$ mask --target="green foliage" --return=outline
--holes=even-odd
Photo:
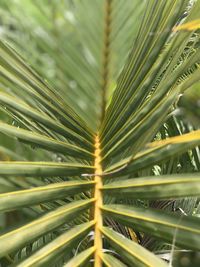
[[[172,266],[182,266],[182,247],[191,263],[191,253],[197,253],[200,247],[200,204],[198,199],[200,192],[200,132],[199,128],[200,34],[198,21],[200,12],[200,1],[178,0],[159,1],[119,0],[42,0],[1,0],[0,5],[0,105],[1,112],[0,131],[0,211],[5,221],[0,239],[0,266],[96,266],[168,266],[164,259]]]

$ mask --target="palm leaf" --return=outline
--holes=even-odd
[[[94,253],[95,249],[96,248],[92,247],[80,253],[69,261],[69,262],[64,265],[64,267],[70,267],[75,266],[73,267],[78,266],[76,267],[80,266],[84,266],[84,265],[92,255]]]
[[[0,42],[0,109],[6,114],[0,123],[3,140],[10,140],[6,135],[15,138],[14,151],[10,152],[10,145],[0,150],[3,154],[0,164],[0,183],[4,186],[0,195],[1,210],[5,212],[20,214],[22,226],[17,227],[12,220],[0,237],[0,259],[16,266],[89,266],[94,263],[94,267],[112,266],[166,266],[165,262],[153,253],[160,250],[181,247],[193,250],[199,250],[200,231],[198,213],[198,198],[200,190],[199,168],[200,164],[200,131],[177,115],[177,104],[181,95],[199,81],[200,37],[198,26],[200,6],[200,1],[179,0],[159,1],[122,1],[115,0],[73,1],[23,0],[14,2],[2,0],[0,4],[0,12],[2,19],[3,38]]]
[[[110,229],[104,228],[101,230],[112,245],[114,247],[117,249],[118,253],[123,253],[122,256],[125,261],[129,264],[131,263],[134,266],[157,266],[155,265],[164,266],[162,267],[167,266],[163,261],[159,259],[151,253],[150,253],[136,243],[127,239]]]
[[[52,263],[52,261],[55,262],[60,257],[64,254],[66,253],[66,248],[68,249],[72,247],[74,243],[75,243],[83,238],[83,236],[87,234],[94,224],[94,222],[90,222],[88,223],[76,226],[72,229],[61,235],[37,252],[30,257],[26,260],[19,264],[17,265],[22,267],[25,266],[44,266],[44,264]]]
[[[193,249],[199,249],[199,233],[200,235],[199,220],[196,218],[187,218],[168,214],[162,211],[157,211],[149,209],[145,209],[127,206],[125,205],[109,205],[101,208],[106,216],[110,216],[115,219],[124,224],[131,227],[134,225],[135,229],[141,230],[148,233],[153,236],[164,239],[169,242],[173,242],[174,235],[176,230],[176,239],[175,241],[177,245],[182,246]]]
[[[32,189],[22,190],[1,194],[0,195],[1,208],[0,209],[1,211],[5,211],[18,208],[25,206],[23,205],[29,206],[49,201],[55,199],[59,199],[82,192],[86,191],[92,188],[93,183],[95,182],[83,182],[73,181],[75,182],[70,181],[70,182],[51,184],[47,186],[37,187]]]
[[[79,175],[81,175],[83,172],[88,171],[92,173],[94,168],[90,166],[84,165],[74,164],[46,162],[0,162],[0,175],[7,176],[13,175],[20,176],[40,176],[45,177],[45,176],[49,177],[54,176]]]
[[[90,207],[93,200],[89,200],[83,201],[78,201],[61,207],[56,210],[51,212],[36,220],[17,229],[9,232],[5,234],[0,237],[0,243],[2,247],[0,254],[0,257],[4,256],[9,253],[37,238],[44,234],[49,232],[65,223],[69,220],[76,217],[80,212]]]
[[[182,197],[186,195],[191,196],[199,196],[200,178],[199,174],[192,175],[175,175],[154,177],[144,177],[137,179],[129,179],[118,182],[110,183],[101,188],[106,194],[115,196],[117,198],[124,198],[122,197],[141,199],[155,199],[155,194],[157,199],[165,199],[169,198]]]

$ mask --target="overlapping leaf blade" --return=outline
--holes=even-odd
[[[32,105],[37,107],[38,105],[35,101],[36,100],[41,104],[40,107],[45,113],[47,107],[49,113],[53,113],[52,117],[57,117],[60,121],[72,130],[87,137],[87,138],[91,138],[91,134],[90,132],[79,117],[76,114],[55,92],[55,90],[51,89],[30,67],[26,65],[22,59],[18,56],[14,50],[7,46],[4,42],[0,41],[1,61],[1,66],[0,70],[3,76],[4,76],[14,84],[19,85],[22,91],[17,93],[27,100],[27,97],[35,97],[34,98],[35,105],[32,101]],[[24,90],[24,96],[22,95]]]
[[[167,175],[156,177],[146,177],[131,179],[110,183],[105,185],[102,189],[105,194],[109,195],[113,195],[117,198],[122,198],[120,199],[126,198],[135,199],[156,199],[161,199],[174,198],[188,196],[200,196],[200,174],[191,174],[185,175],[181,175],[173,175],[167,176]]]
[[[153,55],[160,55],[156,63],[152,60],[140,61],[142,52],[140,50],[142,46],[139,41],[139,51],[136,57],[135,53],[135,48],[129,58],[127,65],[125,65],[124,72],[128,71],[126,75],[122,72],[120,81],[113,97],[113,101],[108,109],[107,115],[102,130],[102,149],[106,154],[104,158],[111,161],[116,156],[118,160],[121,153],[123,158],[123,151],[129,147],[125,154],[137,153],[144,145],[144,144],[152,139],[158,129],[158,125],[163,122],[168,110],[163,106],[170,97],[170,91],[174,92],[173,101],[168,103],[168,109],[173,104],[178,96],[179,92],[177,81],[182,74],[186,72],[190,68],[192,69],[199,60],[198,47],[195,53],[185,59],[182,64],[177,65],[187,44],[191,38],[192,33],[188,32],[182,35],[171,36],[170,29],[180,15],[179,12],[183,12],[184,6],[180,7],[180,2],[176,1],[171,1],[171,3],[163,2],[155,7],[161,10],[158,18],[158,32],[155,31],[155,36],[153,35],[152,40],[145,31],[141,29],[142,34],[146,33],[150,43],[152,41],[152,49],[155,49]],[[151,7],[152,9],[155,1],[149,2],[145,19],[150,20],[149,16],[153,15],[156,21],[156,12],[151,13]],[[194,19],[197,15],[197,11],[200,7],[198,2],[191,12],[187,19],[189,20]],[[162,34],[166,39],[168,35],[172,39],[160,56],[164,43],[162,43]],[[140,73],[135,66],[137,59],[140,65]],[[151,55],[151,49],[145,51],[147,57]],[[158,71],[162,65],[165,66],[159,76]],[[164,117],[155,116],[160,106],[159,114]],[[174,8],[177,12],[173,12],[174,18],[170,13]],[[156,78],[161,80],[156,87]],[[143,77],[141,70],[147,72]],[[159,29],[165,26],[165,31]],[[130,146],[130,143],[134,143],[134,147]],[[156,39],[158,35],[161,39]],[[154,71],[155,76],[151,75]],[[143,23],[143,28],[146,23]],[[162,113],[165,109],[165,114]],[[166,64],[168,61],[168,67]],[[177,93],[175,94],[176,89]]]
[[[102,77],[104,74],[103,66],[104,62],[104,58],[105,35],[109,34],[108,43],[109,50],[108,53],[109,58],[108,67],[106,71],[108,75],[108,82],[105,94],[107,99],[111,92],[111,88],[116,81],[119,71],[123,65],[126,56],[133,39],[135,38],[141,18],[141,14],[144,8],[144,3],[138,0],[134,2],[128,0],[124,6],[123,1],[111,1],[111,9],[108,11],[110,20],[110,33],[106,31],[106,1],[95,0],[91,2],[87,0],[82,2],[58,1],[56,4],[52,3],[53,10],[49,6],[47,1],[34,1],[30,0],[26,1],[22,0],[11,7],[10,1],[2,1],[2,20],[5,21],[3,36],[5,38],[24,55],[39,72],[42,77],[45,77],[54,84],[55,84],[59,94],[79,113],[92,128],[96,128],[99,123],[102,101]],[[7,18],[11,14],[14,21],[10,21],[11,28],[14,22],[16,28],[16,32],[11,30],[6,24]],[[23,8],[25,19],[22,19],[19,10]],[[88,12],[88,16],[85,16],[85,10],[93,10],[93,12]],[[131,16],[134,11],[135,16]]]
[[[113,256],[109,254],[103,253],[102,257],[103,263],[106,265],[104,266],[110,267],[114,266],[113,265],[117,267],[124,267],[128,266],[126,265]]]
[[[95,249],[96,248],[92,247],[90,248],[86,250],[85,250],[72,258],[69,262],[64,265],[64,267],[77,267],[82,266],[82,267],[86,264],[88,260],[92,255],[94,253]]]
[[[95,168],[90,166],[78,164],[69,163],[71,164],[66,163],[50,162],[0,162],[0,175],[3,176],[9,176],[13,175],[16,176],[22,176],[49,177],[62,176],[66,177],[67,175],[71,176],[76,175],[80,175],[86,172],[87,173],[93,173],[94,169]]]
[[[30,257],[21,263],[20,263],[16,266],[22,267],[35,266],[35,267],[39,266],[43,266],[47,264],[51,264],[55,262],[61,257],[66,254],[66,250],[67,251],[71,252],[71,248],[87,234],[94,224],[94,222],[93,221],[80,225],[76,226],[70,230],[63,234],[58,237],[38,251]],[[72,266],[76,266],[78,265],[74,265]]]
[[[9,193],[0,194],[0,201],[1,205],[0,207],[0,211],[6,211],[16,209],[20,207],[26,207],[41,203],[58,199],[66,198],[66,197],[82,192],[84,192],[92,188],[94,184],[94,182],[81,181],[69,181],[71,182],[66,182],[54,184],[50,184],[50,185],[23,190],[9,192]]]
[[[169,214],[165,212],[151,209],[132,207],[125,205],[106,205],[102,207],[103,214],[109,216],[125,225],[132,227],[141,231],[149,233],[150,235],[167,241],[172,243],[175,233],[176,235],[176,239],[175,241],[177,245],[196,250],[199,250],[200,245],[199,243],[200,237],[199,239],[200,232],[199,219],[197,218],[188,217]]]
[[[35,146],[43,148],[47,150],[53,151],[76,157],[78,158],[93,159],[92,153],[89,152],[77,146],[65,143],[65,142],[58,141],[40,134],[33,133],[27,130],[8,125],[4,123],[0,122],[0,131],[6,134],[10,135],[19,139],[23,141],[31,144]]]
[[[142,55],[142,50],[148,54],[151,54],[146,52],[150,49],[148,44],[154,44],[154,38],[157,38],[156,34],[154,37],[154,32],[158,34],[159,35],[163,34],[165,36],[160,44],[156,43],[158,47],[155,48],[159,51],[162,47],[167,37],[170,33],[170,30],[163,32],[158,31],[159,27],[163,26],[161,20],[163,15],[170,11],[166,8],[177,10],[174,15],[177,19],[178,16],[177,12],[181,12],[176,9],[181,9],[180,8],[180,3],[177,5],[176,1],[170,1],[170,3],[159,3],[157,6],[154,1],[149,1],[149,2],[146,8],[146,12],[145,17],[136,40],[136,48],[134,48],[121,75],[121,80],[119,83],[118,87],[115,92],[113,97],[113,101],[110,106],[107,114],[108,118],[107,120],[112,120],[108,116],[113,117],[115,113],[119,115],[122,112],[119,108],[119,103],[118,101],[120,98],[122,110],[128,104],[129,94],[133,91],[130,91],[130,87],[133,82],[133,78],[135,73],[139,70],[137,65],[133,65],[133,62],[137,62],[142,65],[143,61],[138,60]],[[170,18],[172,22],[167,21],[169,29],[171,29],[169,25],[175,23],[176,19],[172,18]],[[149,61],[149,67],[145,66],[145,70],[152,66],[152,61]],[[150,26],[147,30],[147,24],[150,20],[151,22]],[[144,39],[139,43],[139,38]],[[145,46],[141,47],[141,42]],[[129,86],[126,86],[125,81],[126,81]],[[151,11],[156,8],[155,12]],[[142,76],[137,79],[141,80]],[[152,31],[152,35],[148,34]],[[112,115],[111,114],[111,109],[113,110]],[[156,54],[155,52],[154,56],[155,58]],[[106,128],[109,128],[108,124]],[[166,19],[169,14],[167,14]],[[146,31],[144,30],[146,26]],[[148,40],[148,42],[144,41]],[[127,74],[125,74],[127,70]],[[125,91],[127,91],[125,95]]]
[[[187,134],[169,138],[164,140],[156,141],[148,144],[146,148],[134,156],[120,161],[116,164],[112,165],[108,168],[107,168],[105,172],[110,172],[115,174],[115,170],[118,174],[124,174],[133,173],[139,170],[156,164],[161,162],[166,161],[172,157],[175,157],[197,146],[199,146],[200,142],[200,134],[199,130],[192,132]]]
[[[64,250],[69,251],[75,240],[80,240],[98,221],[82,224],[82,211],[88,210],[83,216],[84,221],[90,221],[97,201],[90,190],[94,187],[102,192],[106,203],[139,203],[141,199],[146,199],[153,206],[151,200],[198,195],[200,191],[199,186],[199,174],[169,175],[177,172],[179,165],[177,160],[172,164],[174,168],[164,168],[159,172],[167,175],[152,177],[155,165],[165,162],[191,149],[196,149],[180,158],[181,164],[190,160],[190,167],[198,159],[199,131],[159,141],[151,142],[156,134],[156,140],[171,135],[170,130],[165,132],[161,127],[181,93],[198,80],[200,55],[199,50],[199,33],[195,28],[190,31],[181,31],[181,26],[176,27],[183,15],[187,15],[186,24],[199,17],[200,4],[197,0],[190,10],[189,0],[151,1],[111,1],[88,0],[79,2],[63,1],[60,5],[53,3],[28,0],[28,8],[24,8],[24,17],[30,17],[30,21],[24,25],[17,8],[11,8],[8,1],[3,0],[1,5],[12,14],[17,29],[10,30],[6,38],[27,55],[33,54],[30,62],[43,77],[48,77],[51,83],[57,86],[51,87],[32,70],[11,47],[4,42],[0,42],[0,86],[5,93],[0,92],[0,106],[20,124],[19,128],[0,123],[1,131],[31,144],[62,155],[63,162],[49,162],[49,156],[44,163],[38,161],[10,162],[0,162],[0,179],[10,178],[18,180],[22,175],[26,185],[15,182],[19,186],[29,188],[0,195],[4,210],[8,210],[43,203],[44,207],[51,212],[32,222],[0,237],[0,247],[7,244],[0,253],[0,257],[16,251],[26,245],[30,245],[41,236],[56,229],[63,231],[61,227],[65,222],[68,228],[75,224],[70,220],[74,218],[79,225],[58,237],[29,257],[26,247],[26,259],[20,266],[41,266],[51,263],[58,263],[59,255],[64,256]],[[143,233],[141,240],[148,234],[176,245],[198,250],[200,237],[199,220],[181,215],[126,205],[113,204],[101,206],[102,213],[106,218],[105,222],[135,241],[135,229]],[[94,233],[90,232],[90,238],[79,243],[82,252],[73,258],[65,266],[78,266],[86,264],[94,252],[100,254],[102,263],[108,266],[125,266],[124,262],[137,266],[166,266],[165,263],[137,244],[107,228],[103,227],[99,242],[108,240],[114,250],[113,255],[104,253],[91,243]],[[126,64],[118,80],[116,89],[107,110],[105,108],[116,81],[119,70],[123,65],[125,56],[137,30],[139,30]],[[100,144],[95,146],[99,153],[94,153],[94,133],[105,113],[105,117],[100,129]],[[74,202],[66,205],[64,198],[68,195],[85,192],[79,199],[85,199],[78,202],[76,197],[69,199]],[[47,186],[30,187],[28,183],[30,179],[42,182],[54,182]],[[101,188],[93,182],[94,172],[105,184]],[[36,38],[30,45],[24,45],[32,28],[29,38]],[[23,29],[22,42],[14,35]],[[26,5],[26,0],[16,1],[16,6]],[[145,5],[146,9],[143,18],[140,14]],[[90,7],[94,12],[85,13]],[[35,52],[39,49],[41,53],[38,57]],[[98,175],[99,168],[103,173]],[[121,52],[117,58],[119,47]],[[138,22],[142,21],[140,28]]]
[[[129,265],[130,264],[133,266],[139,266],[143,267],[148,266],[148,267],[161,266],[165,267],[168,265],[165,263],[157,257],[145,249],[143,248],[135,242],[131,241],[126,238],[125,238],[114,231],[108,228],[104,227],[101,232],[105,235],[105,237],[118,252],[123,258],[125,262]]]
[[[92,144],[87,141],[88,140],[82,137],[82,136],[75,133],[71,130],[61,124],[45,114],[40,112],[35,109],[31,108],[30,106],[23,102],[18,98],[9,96],[10,95],[1,92],[0,95],[0,103],[5,107],[3,108],[11,109],[11,113],[14,109],[14,112],[18,112],[23,115],[26,116],[35,122],[39,124],[39,123],[45,126],[49,129],[54,131],[59,134],[65,137],[73,142],[77,143],[81,146],[85,147],[91,150],[93,149],[93,148]]]
[[[83,211],[91,207],[94,200],[90,199],[92,200],[78,201],[74,202],[61,207],[56,210],[51,212],[36,220],[32,222],[7,233],[3,235],[1,235],[0,240],[1,249],[0,253],[0,257],[7,255],[9,253],[18,249],[24,245],[29,243],[42,235],[49,232],[58,227],[62,225],[73,218],[77,216]]]

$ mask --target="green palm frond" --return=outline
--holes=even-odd
[[[12,219],[7,222],[0,236],[0,266],[96,266],[169,266],[162,258],[160,251],[168,251],[170,265],[173,260],[173,251],[189,250],[198,251],[200,247],[199,199],[200,191],[200,131],[198,125],[198,111],[191,107],[191,102],[199,106],[198,94],[190,89],[199,88],[200,39],[199,24],[200,2],[187,0],[149,1],[96,0],[76,1],[2,0],[0,4],[0,107],[2,115],[0,123],[1,140],[0,153],[0,209],[5,219],[14,214],[20,217],[19,225]],[[189,118],[184,115],[189,110]],[[14,138],[14,143],[10,143],[10,138]]]

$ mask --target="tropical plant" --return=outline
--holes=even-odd
[[[180,97],[186,90],[194,85],[199,88],[200,36],[199,27],[200,1],[178,0],[159,1],[153,0],[146,1],[98,0],[71,1],[23,0],[17,1],[1,0],[0,6],[1,22],[0,61],[0,104],[2,109],[11,119],[6,118],[0,122],[0,130],[3,134],[1,139],[6,141],[4,134],[13,137],[17,140],[11,146],[1,147],[0,178],[1,189],[0,200],[0,211],[6,213],[16,211],[15,216],[22,214],[27,221],[20,225],[12,219],[8,229],[0,237],[0,254],[2,266],[97,266],[168,266],[164,259],[172,266],[173,256],[184,247],[185,252],[200,250],[200,207],[198,200],[200,189],[200,153],[198,147],[200,143],[200,132],[197,125],[181,119],[177,112],[177,105]],[[181,105],[185,107],[187,102],[182,101]]]

